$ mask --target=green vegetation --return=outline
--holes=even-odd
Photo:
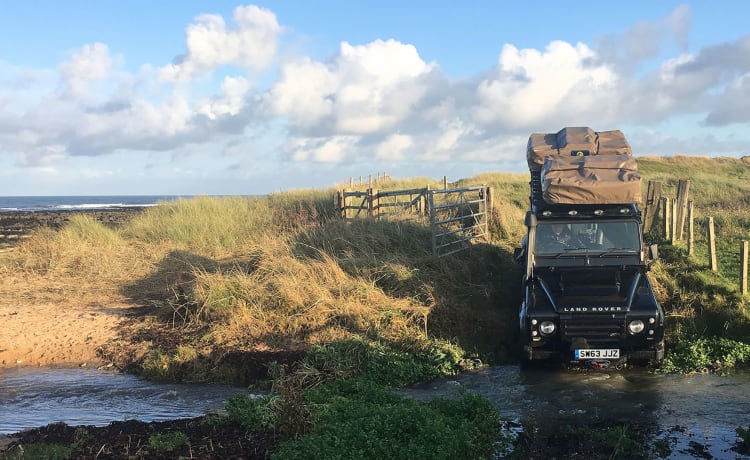
[[[55,444],[29,444],[27,445],[14,447],[6,452],[0,452],[0,459],[7,460],[41,459],[48,460],[64,460],[70,458],[73,450],[69,447]]]
[[[584,440],[587,445],[595,446],[596,451],[591,453],[589,458],[614,459],[622,459],[643,458],[647,458],[647,450],[642,443],[627,425],[623,425],[607,428],[595,429],[572,427],[566,427],[572,439],[576,438]]]
[[[11,274],[22,302],[130,303],[149,306],[149,315],[132,326],[121,339],[102,348],[101,354],[121,368],[153,378],[172,380],[206,380],[251,383],[268,377],[269,398],[236,398],[228,401],[228,421],[248,431],[272,431],[282,440],[275,458],[295,458],[301,451],[322,458],[425,457],[461,457],[472,451],[479,458],[491,456],[493,443],[501,443],[496,414],[485,400],[469,394],[454,400],[424,404],[398,397],[390,388],[456,373],[480,365],[516,361],[520,269],[511,258],[524,233],[523,221],[528,199],[527,174],[486,174],[460,181],[459,185],[490,185],[493,190],[491,236],[467,252],[439,260],[431,252],[429,223],[413,216],[342,221],[333,205],[334,190],[295,191],[254,198],[198,198],[169,203],[142,212],[121,228],[110,228],[81,215],[60,231],[42,229],[11,252],[0,254],[0,273]],[[666,312],[668,349],[662,372],[699,372],[746,366],[750,360],[750,310],[737,282],[739,242],[750,237],[750,165],[743,159],[638,158],[643,180],[663,180],[666,193],[673,196],[679,179],[691,179],[691,196],[696,209],[695,254],[689,258],[685,242],[665,242],[658,227],[648,235],[649,242],[660,244],[660,258],[651,273],[657,295]],[[626,426],[590,434],[611,458],[644,455]],[[708,271],[705,219],[714,216],[718,240],[719,272]],[[435,181],[417,179],[379,184],[380,190],[443,186]],[[151,446],[165,449],[181,440],[155,436]]]
[[[157,433],[149,437],[149,446],[154,449],[161,452],[171,452],[181,447],[187,443],[187,436],[181,432],[169,432],[167,433]]]
[[[750,427],[748,428],[739,427],[735,429],[740,441],[743,445],[744,450],[750,450]]]
[[[418,459],[491,458],[499,438],[499,416],[489,401],[473,393],[467,393],[458,399],[437,399],[426,404],[399,396],[382,386],[364,379],[336,380],[321,386],[306,395],[309,403],[316,407],[312,412],[312,428],[306,433],[281,444],[271,457],[275,459],[339,458],[354,459]]]

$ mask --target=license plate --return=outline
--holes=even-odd
[[[620,355],[620,349],[575,349],[575,359],[619,359]]]

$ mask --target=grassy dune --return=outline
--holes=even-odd
[[[121,366],[169,378],[217,378],[207,368],[216,368],[217,357],[264,351],[307,351],[313,346],[351,339],[390,343],[395,349],[413,352],[432,345],[433,341],[460,348],[467,359],[509,363],[516,359],[516,309],[519,300],[518,271],[510,256],[524,234],[523,220],[528,198],[527,174],[487,173],[459,181],[458,186],[485,184],[494,189],[490,240],[475,245],[471,251],[438,261],[431,253],[429,223],[412,217],[342,222],[332,203],[335,190],[300,190],[251,199],[236,197],[202,197],[160,205],[139,214],[123,227],[111,229],[82,214],[60,231],[43,229],[2,258],[0,268],[15,285],[14,295],[26,302],[130,303],[153,306],[155,320],[139,324],[164,340],[141,343],[137,356],[117,349],[104,351]],[[661,245],[662,259],[652,274],[669,319],[669,343],[675,346],[687,337],[712,336],[748,340],[748,315],[745,298],[738,292],[739,241],[750,238],[750,164],[743,159],[680,157],[639,157],[639,168],[645,181],[662,180],[667,194],[674,196],[678,179],[689,178],[696,214],[696,256],[687,258],[685,243],[668,244],[655,231],[647,237]],[[719,273],[708,271],[704,218],[709,215],[714,217],[719,245]],[[380,190],[443,186],[437,181],[419,178],[379,183]]]

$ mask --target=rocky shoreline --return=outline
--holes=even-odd
[[[143,211],[145,207],[123,207],[102,210],[88,209],[41,211],[8,211],[0,213],[0,250],[6,250],[12,248],[20,241],[30,236],[33,231],[40,227],[61,228],[75,215],[85,214],[110,227],[116,227],[125,223],[138,213]]]

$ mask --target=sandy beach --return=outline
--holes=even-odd
[[[95,354],[98,347],[117,336],[118,328],[132,313],[132,306],[77,306],[52,304],[36,305],[8,305],[4,300],[0,306],[0,366],[4,368],[18,366],[99,366],[107,364]]]
[[[77,305],[73,303],[32,303],[17,295],[16,288],[26,281],[22,274],[14,273],[10,270],[1,270],[3,278],[0,285],[0,367],[29,366],[98,366],[107,364],[97,355],[96,348],[117,336],[119,326],[138,310],[131,305]],[[15,246],[41,225],[60,229],[74,214],[83,212],[108,225],[118,226],[130,218],[142,208],[103,210],[0,213],[0,249],[11,252]]]

